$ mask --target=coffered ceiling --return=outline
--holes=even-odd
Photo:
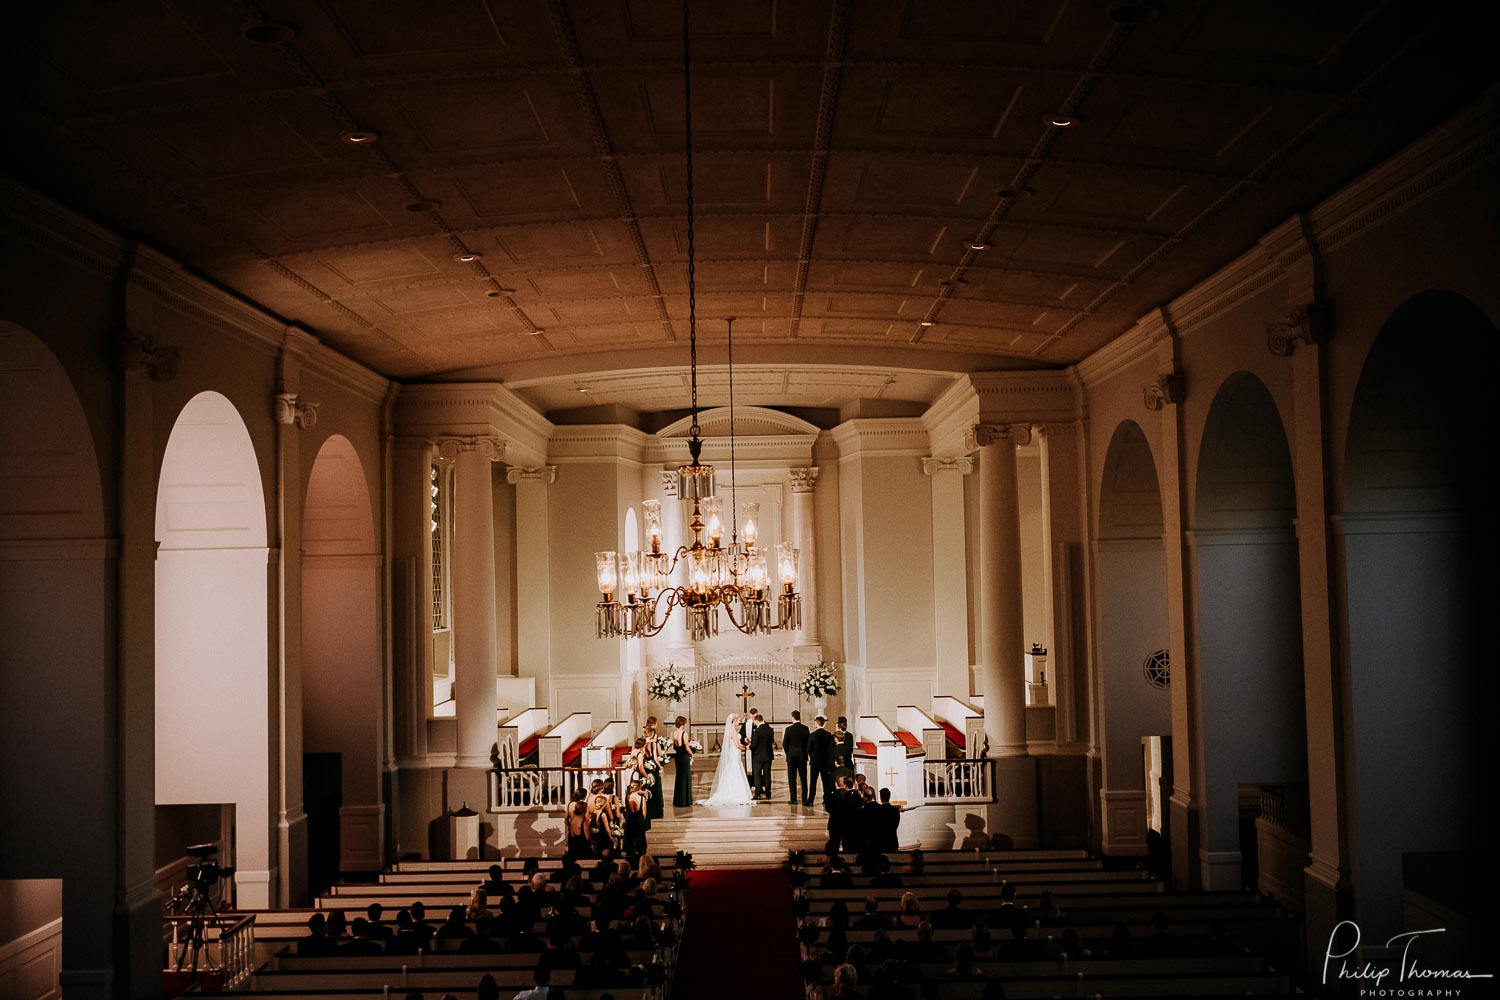
[[[930,399],[954,372],[1074,363],[1303,208],[1478,96],[1492,75],[1487,3],[1183,0],[1121,5],[1094,0],[943,2],[931,0],[694,0],[693,14],[698,313],[704,361],[723,362],[724,317],[735,316],[736,358],[765,376],[756,401],[774,403],[776,371],[824,402],[881,394]],[[687,359],[687,287],[680,6],[658,0],[306,0],[139,0],[46,4],[12,10],[4,64],[5,169],[44,192],[146,241],[392,378],[494,378],[519,383],[546,409],[589,380],[610,401],[663,407]],[[820,368],[847,380],[837,391],[818,388]]]

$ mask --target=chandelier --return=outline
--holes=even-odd
[[[775,545],[774,576],[766,548],[759,544],[759,503],[747,501],[744,520],[740,521],[731,483],[730,540],[724,545],[723,502],[716,493],[714,466],[703,463],[697,380],[694,207],[691,85],[688,4],[683,0],[683,35],[688,283],[691,407],[689,462],[677,468],[678,494],[684,503],[691,502],[691,544],[664,552],[661,503],[654,499],[642,503],[642,514],[649,550],[596,552],[596,580],[602,598],[596,605],[596,637],[628,639],[658,635],[667,625],[675,608],[684,607],[691,638],[698,641],[719,634],[721,612],[742,634],[753,635],[801,628],[801,598],[797,591],[799,549],[786,542]],[[731,480],[734,466],[732,318],[729,322],[729,364]],[[773,582],[779,585],[774,620],[772,610]],[[680,582],[673,582],[680,566],[684,574]]]

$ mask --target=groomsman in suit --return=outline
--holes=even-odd
[[[755,725],[755,720],[759,713],[757,708],[751,707],[741,723],[741,730],[740,737],[746,748],[744,759],[747,777],[753,792],[755,785],[752,758],[748,751]]]
[[[808,785],[807,754],[809,730],[800,720],[800,711],[792,711],[793,723],[787,727],[783,734],[783,748],[786,758],[789,786],[790,801],[794,806],[799,802],[798,787],[798,779],[800,775],[803,797],[809,804],[812,796]]]
[[[832,790],[831,779],[835,744],[832,734],[825,729],[826,717],[820,714],[815,719],[815,727],[809,737],[808,746],[809,780],[803,805],[812,805],[813,796],[820,778],[823,784],[823,796],[826,803]]]
[[[750,755],[752,762],[753,779],[752,784],[753,798],[769,800],[771,796],[771,770],[774,757],[774,738],[771,728],[758,713],[753,718],[754,725],[750,743]]]

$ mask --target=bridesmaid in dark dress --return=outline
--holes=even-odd
[[[630,785],[626,802],[622,841],[624,852],[632,858],[638,857],[647,851],[646,831],[650,826],[646,815],[648,798],[643,792],[639,783],[633,781]]]
[[[658,736],[658,719],[652,716],[647,719],[644,733],[646,741],[644,767],[654,780],[645,790],[648,797],[647,812],[647,826],[649,830],[650,822],[664,816],[664,761]]]
[[[693,805],[692,772],[693,751],[688,745],[689,739],[686,716],[678,716],[675,721],[675,727],[673,737],[675,771],[676,775],[673,803],[675,807],[689,807]]]

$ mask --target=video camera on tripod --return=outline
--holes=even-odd
[[[187,917],[186,934],[179,935],[176,927],[173,928],[173,945],[180,945],[175,969],[181,972],[191,952],[191,969],[195,972],[207,939],[205,929],[208,923],[218,924],[220,919],[212,900],[211,892],[221,879],[232,878],[235,871],[234,867],[220,865],[217,861],[217,844],[211,842],[187,846],[184,850],[187,854],[197,859],[197,863],[189,866],[186,871],[186,880],[166,903],[167,913]]]

